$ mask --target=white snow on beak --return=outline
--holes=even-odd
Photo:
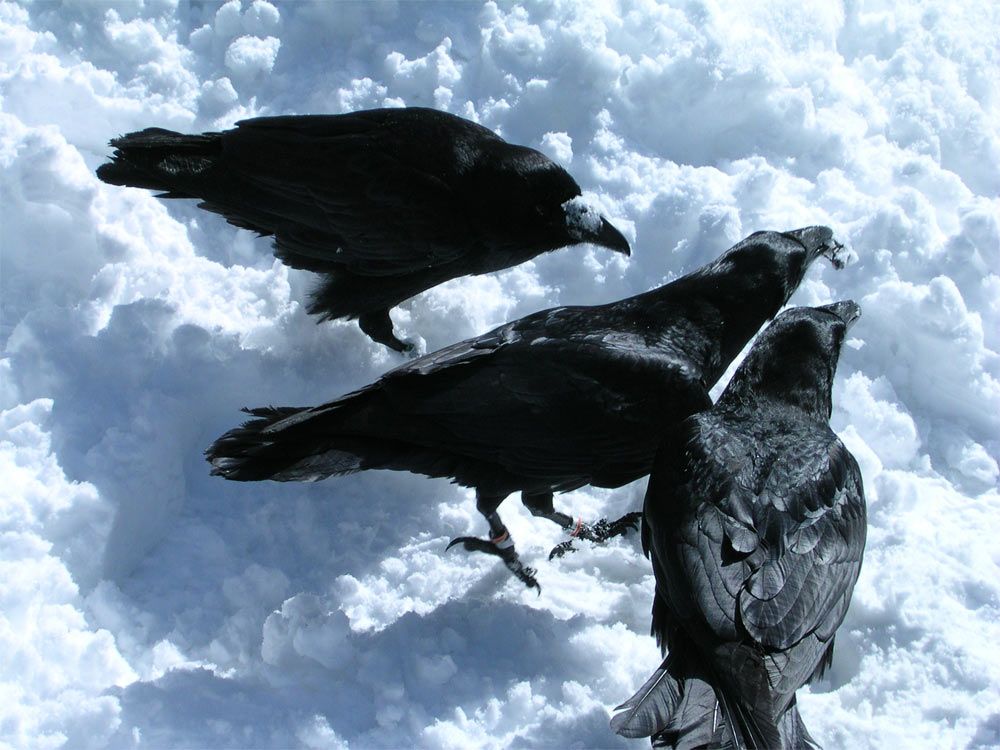
[[[579,241],[588,241],[599,234],[602,224],[602,216],[596,207],[585,200],[583,196],[577,196],[562,204],[566,217],[567,228],[571,237]]]

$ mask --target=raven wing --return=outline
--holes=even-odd
[[[647,542],[654,558],[658,589],[664,593],[674,617],[704,623],[719,641],[752,641],[768,652],[788,650],[809,635],[828,642],[845,615],[861,563],[866,532],[866,516],[860,471],[852,455],[824,424],[805,434],[789,425],[777,452],[762,447],[759,434],[723,430],[716,419],[701,415],[685,423],[686,434],[665,449],[657,461],[646,500]],[[665,640],[669,633],[661,617],[656,629]]]
[[[638,337],[627,343],[628,334],[613,334],[580,324],[578,310],[564,307],[505,326],[466,347],[440,353],[428,370],[414,378],[408,370],[391,374],[382,381],[384,391],[398,410],[437,428],[436,442],[447,450],[494,462],[517,475],[552,479],[578,485],[586,481],[615,486],[647,473],[657,435],[663,426],[707,405],[707,395],[686,359],[660,356]]]
[[[462,205],[461,179],[452,161],[456,141],[463,141],[470,161],[477,156],[469,137],[496,139],[489,130],[470,132],[463,121],[436,117],[425,118],[383,110],[331,116],[261,118],[239,122],[236,129],[223,134],[221,163],[246,195],[237,200],[207,201],[206,207],[224,214],[233,223],[275,236],[277,254],[291,265],[321,271],[329,263],[361,275],[396,275],[447,263],[475,248],[454,241],[455,237],[474,236],[474,227],[467,226],[467,212],[453,208]]]
[[[469,459],[517,477],[531,479],[555,489],[569,489],[589,482],[616,487],[648,472],[655,444],[664,426],[710,404],[698,374],[684,358],[654,349],[638,336],[609,332],[593,308],[559,308],[535,314],[401,366],[366,388],[330,403],[295,415],[296,428],[306,429],[321,440],[337,435],[361,435]],[[458,476],[459,481],[480,486],[484,478],[470,474]],[[281,430],[293,424],[277,423],[271,430]]]
[[[800,454],[788,453],[773,466],[760,496],[764,512],[756,525],[765,529],[765,538],[758,543],[763,562],[752,572],[740,597],[740,617],[744,628],[759,643],[770,649],[787,650],[810,633],[825,642],[831,639],[844,618],[861,565],[866,535],[866,514],[860,470],[853,457],[831,431],[828,440],[799,445]]]

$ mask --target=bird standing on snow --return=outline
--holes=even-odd
[[[829,427],[832,383],[844,335],[861,311],[855,303],[848,301],[817,308],[797,308],[784,312],[761,335],[713,409],[693,416],[665,437],[656,458],[645,500],[642,533],[644,551],[652,558],[656,582],[651,629],[668,655],[659,669],[612,720],[612,728],[626,737],[651,736],[657,747],[797,748],[814,746],[795,705],[795,690],[822,673],[831,662],[835,631],[844,618],[861,565],[866,533],[866,509],[860,472],[855,459]]]
[[[262,408],[249,411],[256,418],[222,436],[206,452],[214,473],[233,480],[309,481],[366,469],[396,469],[445,478],[476,488],[477,507],[489,523],[491,539],[459,538],[466,548],[498,555],[524,584],[537,587],[533,570],[522,565],[496,509],[509,494],[518,490],[532,514],[550,519],[578,537],[598,542],[624,532],[639,519],[635,513],[611,523],[584,524],[553,508],[553,493],[586,486],[617,487],[648,474],[660,437],[692,413],[712,406],[707,392],[759,327],[784,305],[814,260],[824,254],[837,264],[838,245],[827,227],[810,227],[786,233],[758,232],[736,245],[715,262],[658,289],[607,305],[561,307],[539,312],[409,362],[354,393],[314,408]]]
[[[369,110],[340,115],[281,116],[245,120],[225,132],[188,136],[154,127],[113,140],[114,158],[96,171],[106,183],[164,191],[159,197],[200,199],[199,207],[221,214],[232,224],[275,238],[275,255],[288,265],[324,275],[307,310],[326,320],[356,317],[362,330],[376,341],[400,352],[413,348],[394,336],[388,310],[415,295],[452,278],[501,270],[562,247],[586,242],[629,254],[628,242],[611,224],[580,199],[581,189],[567,172],[536,150],[508,143],[481,125],[447,113],[423,108]]]

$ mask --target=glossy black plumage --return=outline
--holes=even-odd
[[[506,533],[494,511],[508,493],[520,490],[531,511],[568,527],[573,519],[552,509],[551,493],[590,484],[614,488],[647,474],[662,433],[692,413],[710,406],[708,390],[763,322],[775,314],[799,284],[808,265],[823,253],[834,258],[837,247],[828,228],[812,227],[788,233],[762,232],[752,235],[711,264],[665,286],[632,298],[601,306],[557,308],[540,312],[404,364],[363,389],[314,408],[254,409],[252,421],[223,435],[206,451],[214,473],[235,480],[307,481],[364,469],[387,468],[452,479],[477,489],[480,511],[489,519],[493,538]]]
[[[655,461],[644,505],[643,546],[652,559],[656,582],[652,629],[662,647],[670,651],[653,684],[647,683],[613,720],[612,727],[625,736],[656,735],[654,744],[672,747],[809,747],[812,743],[795,706],[795,691],[830,665],[835,632],[844,617],[860,570],[866,533],[866,512],[861,475],[856,461],[829,427],[833,376],[846,330],[861,311],[852,301],[817,308],[797,308],[784,312],[763,332],[713,409],[686,418],[679,429],[667,431]]]
[[[224,215],[231,224],[275,237],[275,255],[290,266],[324,274],[308,310],[327,319],[358,318],[366,334],[398,350],[405,346],[393,336],[388,309],[448,279],[504,269],[551,250],[581,242],[595,243],[628,254],[628,242],[606,220],[577,202],[564,206],[582,192],[570,174],[536,150],[508,143],[484,127],[448,113],[420,108],[368,110],[340,115],[281,116],[245,120],[225,132],[187,136],[154,127],[113,140],[114,159],[98,169],[98,177],[108,183],[163,191],[160,197],[200,199],[199,207]]]

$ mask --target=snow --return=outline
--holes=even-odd
[[[602,224],[600,212],[582,196],[578,196],[562,204],[566,219],[566,225],[571,237],[582,239],[587,236],[595,236],[600,230]]]
[[[312,484],[239,484],[210,477],[200,452],[252,405],[318,403],[370,381],[401,360],[344,323],[315,325],[302,308],[314,280],[275,262],[266,242],[192,206],[101,184],[94,175],[114,136],[153,125],[187,131],[216,130],[248,116],[408,105],[437,106],[473,119],[568,166],[588,197],[632,242],[631,258],[590,247],[559,251],[499,274],[451,281],[394,310],[395,327],[428,351],[549,305],[605,302],[650,288],[700,265],[754,230],[828,224],[858,257],[841,272],[818,262],[792,300],[797,305],[853,298],[865,309],[840,360],[832,424],[860,461],[870,505],[870,543],[828,678],[801,692],[800,707],[811,732],[827,748],[1000,747],[1000,560],[994,532],[1000,524],[1000,6],[990,0],[827,3],[633,2],[518,4],[125,1],[0,3],[0,652],[0,745],[22,748],[264,747],[644,747],[609,733],[608,710],[632,693],[659,661],[648,631],[652,577],[633,537],[547,562],[561,532],[511,501],[501,509],[526,562],[539,568],[542,596],[523,590],[494,560],[444,548],[451,537],[485,531],[469,493],[442,481],[383,471]],[[593,520],[638,508],[645,484],[613,491],[584,489],[556,498],[559,507]]]

